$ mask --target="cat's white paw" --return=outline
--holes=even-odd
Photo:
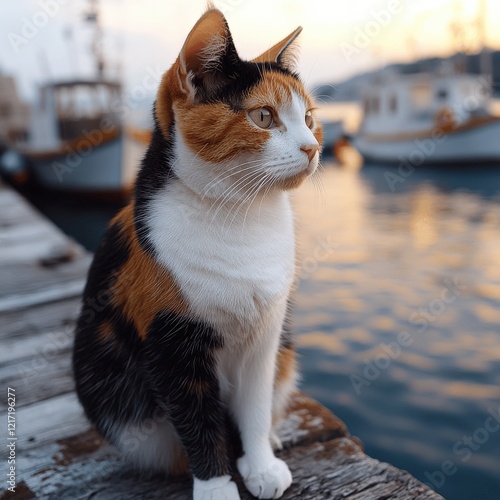
[[[277,499],[281,497],[286,489],[292,484],[292,475],[286,463],[278,458],[274,457],[266,463],[262,464],[251,464],[247,459],[245,455],[237,461],[237,466],[248,490],[256,497],[260,499]]]
[[[194,477],[193,500],[240,500],[239,492],[235,483],[231,480],[231,476],[227,475],[213,478],[209,480],[201,480]]]

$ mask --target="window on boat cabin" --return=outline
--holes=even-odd
[[[380,106],[380,100],[378,96],[374,96],[371,98],[371,102],[370,107],[371,113],[376,114],[379,112]]]
[[[419,83],[412,86],[410,95],[412,104],[414,108],[419,109],[426,108],[430,106],[432,100],[431,87],[428,83]]]
[[[57,115],[60,139],[65,140],[74,140],[83,135],[84,131],[99,130],[102,128],[103,120],[105,117],[117,126],[119,122],[110,109],[111,104],[119,95],[117,86],[88,82],[90,83],[79,83],[60,86],[55,89]],[[109,128],[108,124],[105,128]]]
[[[395,113],[397,110],[397,98],[394,94],[390,96],[389,101],[389,109],[391,113]]]

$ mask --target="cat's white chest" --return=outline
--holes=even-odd
[[[294,235],[293,218],[287,195],[281,192],[273,199],[260,203],[241,213],[224,212],[214,215],[216,209],[207,212],[207,205],[191,197],[181,183],[173,183],[153,202],[150,219],[151,237],[160,260],[172,273],[194,313],[200,318],[210,322],[223,334],[244,336],[247,330],[278,328],[283,319],[294,273]]]

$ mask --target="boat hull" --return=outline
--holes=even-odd
[[[435,130],[427,135],[423,135],[418,138],[390,139],[384,140],[379,137],[375,139],[359,134],[353,143],[366,161],[396,164],[408,164],[415,168],[421,165],[450,165],[488,163],[500,162],[500,120],[495,120],[482,125],[471,127],[464,127],[445,132]]]
[[[125,196],[130,192],[145,149],[145,145],[121,133],[116,138],[95,146],[90,145],[85,148],[69,149],[63,154],[32,154],[28,155],[30,168],[36,181],[44,188],[57,191],[78,193],[82,194],[103,195],[123,194]]]

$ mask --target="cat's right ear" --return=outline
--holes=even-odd
[[[270,62],[274,62],[289,70],[294,71],[297,65],[297,38],[302,31],[302,27],[299,27],[282,40],[256,58],[252,59],[252,62],[261,63]]]
[[[181,91],[193,102],[209,96],[216,90],[225,84],[231,71],[231,67],[239,60],[226,19],[218,9],[209,9],[197,22],[189,34],[179,55],[178,79]]]

